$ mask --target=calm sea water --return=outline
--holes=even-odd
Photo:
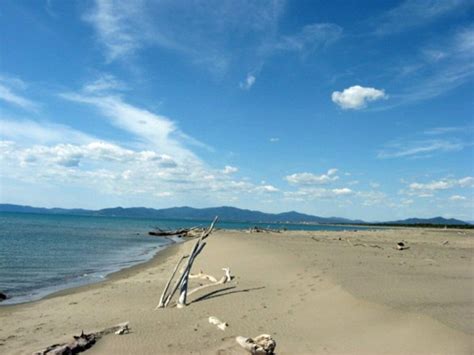
[[[1,305],[25,302],[38,299],[58,290],[101,281],[107,274],[145,261],[172,242],[163,238],[150,237],[146,233],[156,227],[170,229],[200,225],[207,226],[210,221],[157,220],[122,218],[6,213],[0,213],[0,291],[6,293],[10,298]],[[340,230],[346,227],[334,226],[312,226],[287,224],[285,228],[295,230],[307,229],[320,230]],[[228,223],[220,222],[218,228],[243,229],[256,224],[240,223]],[[281,228],[282,225],[263,224],[264,227]]]

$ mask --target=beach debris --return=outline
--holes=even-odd
[[[0,293],[0,302],[1,302],[7,299],[8,297],[5,293],[1,292]]]
[[[173,230],[165,230],[158,228],[152,231],[148,232],[149,235],[154,236],[169,236],[190,237],[196,237],[201,235],[205,230],[204,228],[194,227],[190,228],[185,228]]]
[[[130,330],[129,327],[129,323],[127,322],[119,325],[119,329],[114,332],[115,335],[119,335],[128,334]]]
[[[262,334],[252,339],[247,337],[239,336],[236,337],[236,341],[240,346],[253,355],[254,354],[273,354],[276,347],[276,343],[274,339],[270,335],[266,334]]]
[[[210,316],[208,320],[209,320],[209,323],[217,326],[217,328],[221,329],[222,331],[226,331],[225,330],[228,325],[226,322],[223,322],[216,317],[212,316]]]
[[[165,303],[166,301],[165,297],[167,294],[167,292],[172,281],[180,265],[183,260],[189,257],[189,255],[184,255],[186,256],[182,256],[175,267],[170,278],[167,283],[163,292],[160,298],[159,303],[155,309],[156,311],[156,309],[165,307]]]
[[[257,226],[253,226],[255,227],[249,228],[248,232],[251,233],[264,233],[262,232],[271,233],[281,233],[281,230],[277,229],[265,228]]]
[[[225,272],[225,274],[220,280],[199,286],[191,290],[187,293],[188,296],[201,290],[210,287],[221,285],[226,283],[230,281],[234,278],[230,273],[230,268],[225,268],[221,269]],[[213,279],[216,279],[212,276],[209,276]],[[179,304],[178,302],[178,307],[180,307]]]
[[[405,250],[410,248],[406,245],[406,244],[402,242],[398,242],[396,245],[396,248],[399,250]]]
[[[188,258],[188,260],[185,266],[170,292],[168,293],[169,286],[174,277],[179,266],[184,257],[180,259],[174,270],[172,275],[165,288],[160,298],[160,302],[155,309],[167,307],[177,290],[180,290],[178,299],[176,303],[178,308],[182,308],[186,306],[186,302],[187,296],[204,288],[222,284],[232,280],[232,276],[230,274],[230,269],[226,268],[226,275],[218,281],[207,285],[202,285],[192,290],[188,294],[189,277],[190,279],[192,265],[197,257],[206,245],[205,239],[211,234],[218,219],[217,215],[209,227],[201,233],[201,235],[195,244]]]
[[[446,245],[450,242],[447,240],[446,240],[442,242],[442,245]]]
[[[206,280],[213,282],[217,282],[217,279],[211,275],[205,274],[204,274],[202,270],[197,274],[191,274],[190,273],[189,278],[193,279],[196,278]]]
[[[75,354],[86,351],[94,345],[101,338],[106,335],[113,333],[118,334],[119,331],[124,330],[119,334],[124,334],[129,332],[129,322],[125,322],[116,325],[112,327],[107,328],[101,331],[87,334],[82,331],[79,336],[73,336],[73,340],[71,342],[59,344],[54,344],[44,349],[37,352],[33,353],[33,355],[65,355]]]

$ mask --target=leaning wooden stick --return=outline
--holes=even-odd
[[[180,265],[183,260],[189,257],[188,255],[184,255],[186,256],[182,256],[175,267],[170,278],[167,283],[163,292],[160,298],[160,299],[159,303],[155,309],[164,307],[164,305],[166,294],[168,290],[172,280],[174,277]]]
[[[163,308],[167,306],[171,300],[178,289],[180,289],[180,293],[178,303],[177,301],[178,308],[182,308],[186,303],[186,299],[190,273],[193,263],[195,259],[200,253],[203,249],[206,244],[204,240],[211,234],[218,219],[216,216],[208,229],[204,230],[199,238],[195,244],[189,256],[188,261],[180,277],[176,281],[170,293],[168,295],[167,293],[169,286],[177,271],[181,262],[183,259],[180,260],[174,270],[160,298],[159,303],[155,309],[159,308]]]

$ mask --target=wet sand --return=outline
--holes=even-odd
[[[93,354],[246,354],[234,341],[236,335],[253,336],[263,333],[271,334],[277,341],[277,354],[472,354],[474,350],[474,270],[473,265],[474,231],[411,229],[386,229],[373,231],[345,232],[322,232],[248,233],[232,231],[216,231],[208,240],[208,244],[195,263],[194,272],[199,270],[220,277],[222,267],[230,267],[236,277],[233,282],[190,296],[188,307],[154,310],[162,290],[178,258],[192,249],[193,241],[173,246],[157,255],[152,261],[114,274],[105,282],[61,292],[43,300],[21,305],[0,307],[0,354],[23,354],[42,349],[51,344],[70,340],[72,334],[99,330],[124,321],[130,321],[131,333],[123,336],[109,335],[100,340],[88,353]],[[216,316],[230,325],[225,332],[208,323],[208,316]],[[403,239],[410,248],[402,251],[395,250],[395,243]]]

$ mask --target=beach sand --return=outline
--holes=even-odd
[[[27,354],[55,343],[69,341],[74,334],[100,330],[124,321],[130,321],[131,333],[121,336],[107,335],[87,352],[93,354],[246,354],[235,342],[236,335],[253,336],[263,333],[271,334],[277,342],[276,354],[474,354],[474,270],[473,265],[474,231],[413,229],[396,229],[350,232],[319,232],[249,233],[234,231],[217,231],[212,234],[206,247],[195,263],[194,272],[201,270],[218,277],[222,275],[221,268],[228,266],[236,277],[234,281],[189,297],[190,304],[184,309],[171,308],[154,310],[164,286],[179,257],[189,252],[193,245],[193,241],[173,246],[160,253],[150,262],[114,274],[105,282],[62,292],[37,302],[21,305],[0,307],[0,354]],[[223,332],[207,322],[210,315],[229,323],[229,327]],[[399,251],[393,247],[402,239],[411,249]]]

